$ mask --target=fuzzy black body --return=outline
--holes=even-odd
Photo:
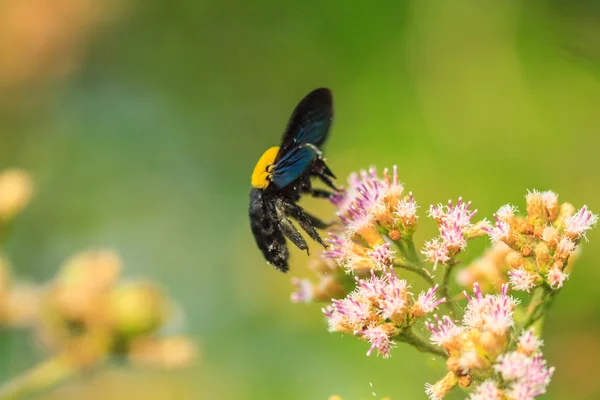
[[[332,191],[312,188],[311,176],[318,178],[333,191],[337,190],[331,179],[335,177],[326,165],[320,149],[327,137],[333,114],[331,91],[323,88],[312,92],[303,99],[295,109],[284,133],[283,139],[276,156],[263,171],[260,159],[252,177],[265,175],[264,182],[257,178],[257,184],[264,183],[260,186],[253,186],[250,193],[249,213],[251,229],[257,244],[267,262],[284,273],[289,270],[288,260],[289,256],[286,239],[290,241],[299,248],[308,252],[308,244],[291,220],[293,219],[311,238],[322,245],[326,246],[316,229],[324,229],[329,225],[309,214],[297,203],[303,195],[307,194],[315,197],[328,198]]]

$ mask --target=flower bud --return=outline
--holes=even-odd
[[[553,225],[558,229],[563,228],[566,226],[566,219],[574,215],[576,210],[574,206],[572,204],[564,202],[560,207],[560,210],[558,216],[555,221]]]
[[[542,198],[545,210],[546,217],[549,222],[553,222],[556,218],[558,214],[558,195],[551,191],[546,191],[541,193]]]
[[[33,184],[29,174],[22,170],[13,169],[4,171],[0,175],[0,220],[9,220],[21,212],[28,204],[32,195],[33,189]]]
[[[402,238],[402,235],[400,231],[396,229],[389,231],[388,235],[391,240],[399,242]]]
[[[167,309],[166,300],[163,296],[155,287],[145,283],[137,283],[120,286],[111,293],[109,303],[109,313],[115,330],[126,337],[131,338],[136,336],[150,333],[156,329],[166,320],[167,314]]]
[[[511,252],[507,254],[505,259],[507,264],[512,268],[518,268],[523,266],[524,262],[523,257],[519,253],[515,251],[511,251]]]
[[[536,263],[539,270],[542,271],[546,268],[550,260],[549,249],[547,243],[541,242],[536,245],[535,249],[535,253]]]
[[[430,399],[441,399],[445,397],[458,383],[458,376],[452,372],[448,372],[446,376],[434,384],[426,384],[426,392]]]
[[[556,246],[560,238],[559,239],[559,234],[557,229],[551,226],[548,226],[543,230],[542,235],[542,239],[550,248],[554,249]]]
[[[545,215],[543,202],[541,194],[538,191],[534,190],[526,195],[527,213],[527,222],[533,226],[541,224],[545,219]]]
[[[521,247],[521,254],[523,257],[527,257],[531,256],[533,252],[530,246],[526,245],[525,245]]]
[[[467,387],[469,387],[472,382],[472,379],[470,375],[464,375],[459,378],[459,385],[464,388]]]

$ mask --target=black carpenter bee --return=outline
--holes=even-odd
[[[325,247],[326,246],[316,229],[324,229],[329,225],[309,214],[297,204],[302,194],[309,194],[315,197],[326,198],[333,194],[328,190],[312,188],[310,177],[317,177],[333,190],[338,191],[331,179],[336,177],[326,165],[320,148],[327,138],[333,115],[333,103],[331,91],[326,88],[320,88],[313,91],[301,100],[294,110],[284,132],[280,147],[272,147],[265,151],[256,165],[252,174],[249,210],[251,228],[258,246],[266,260],[280,271],[287,273],[289,253],[286,243],[286,237],[299,248],[308,252],[308,244],[289,218],[294,219],[311,238]]]

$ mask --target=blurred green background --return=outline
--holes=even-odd
[[[424,382],[433,382],[443,375],[443,366],[403,345],[388,360],[366,355],[367,343],[328,332],[319,305],[294,305],[289,302],[290,279],[265,265],[248,229],[247,212],[250,173],[265,148],[276,144],[294,105],[311,90],[322,85],[334,90],[336,114],[326,153],[331,167],[342,182],[349,172],[375,164],[381,168],[397,164],[403,181],[422,207],[418,241],[432,237],[436,228],[423,216],[429,204],[461,196],[471,200],[483,218],[508,201],[523,208],[526,189],[555,190],[562,200],[600,212],[598,177],[600,169],[600,4],[595,1],[440,1],[326,2],[225,1],[5,0],[0,7],[0,167],[19,166],[32,172],[36,183],[36,197],[18,222],[5,249],[19,276],[40,282],[51,278],[64,258],[81,249],[104,246],[118,249],[126,262],[125,276],[152,278],[181,303],[188,316],[183,329],[197,338],[201,348],[197,366],[183,372],[160,372],[113,365],[69,382],[41,399],[325,399],[333,393],[351,399],[422,399]],[[545,333],[547,359],[558,368],[545,399],[600,399],[600,250],[598,233],[593,231],[571,278],[556,304]],[[45,356],[24,333],[5,330],[0,335],[0,380],[6,381]],[[305,254],[293,252],[291,275],[308,276]],[[302,203],[325,218],[333,211],[328,204],[310,200]],[[464,256],[472,260],[487,243],[482,238]]]

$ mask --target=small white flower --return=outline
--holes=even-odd
[[[509,271],[509,275],[510,283],[513,289],[516,290],[529,292],[532,288],[536,286],[536,281],[538,276],[535,272],[531,271],[524,270],[523,268],[517,268]]]
[[[564,273],[558,266],[554,266],[550,268],[550,269],[547,275],[547,279],[550,286],[554,289],[558,289],[562,287],[564,283],[568,278],[568,274]]]

